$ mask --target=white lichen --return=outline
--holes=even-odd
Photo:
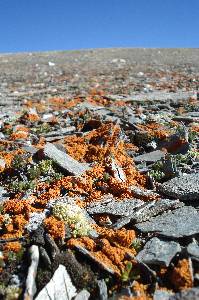
[[[76,237],[77,236],[83,236],[88,235],[91,230],[90,224],[89,224],[87,219],[81,208],[74,204],[62,203],[57,202],[53,207],[53,215],[59,219],[63,221],[71,228],[71,232],[72,236]]]

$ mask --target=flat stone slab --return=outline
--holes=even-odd
[[[154,163],[158,161],[165,156],[165,152],[160,150],[155,150],[157,151],[154,151],[140,155],[136,157],[134,157],[134,162],[137,163],[145,162],[148,163]]]
[[[179,201],[180,200],[161,199],[159,200],[153,201],[146,203],[141,207],[138,207],[138,208],[131,218],[134,223],[138,223],[149,220],[152,217],[159,215],[159,214],[171,209],[175,209],[180,207],[184,205],[185,204]]]
[[[142,232],[149,233],[147,232],[152,232],[156,233],[161,236],[165,236],[171,238],[178,238],[192,236],[199,234],[199,214],[195,208],[188,206],[184,206],[173,211],[169,211],[158,216],[154,217],[149,221],[144,222],[139,224],[136,224],[135,227]]]
[[[79,176],[89,169],[89,165],[85,163],[80,163],[67,154],[62,151],[61,151],[54,145],[50,143],[47,143],[45,146],[43,151],[45,156],[46,157],[53,160],[53,162],[57,165],[64,171],[69,175],[75,176]]]
[[[142,102],[147,100],[150,101],[158,101],[165,102],[169,100],[176,101],[181,100],[185,100],[191,97],[196,97],[196,93],[193,91],[184,91],[180,90],[177,92],[155,91],[150,92],[146,93],[142,92],[137,93],[133,93],[129,96],[108,95],[105,97],[112,100],[119,101],[121,100],[127,102]]]
[[[131,222],[136,223],[138,223],[149,220],[152,217],[171,209],[175,209],[180,207],[184,205],[184,203],[177,200],[163,199],[159,199],[161,200],[157,200],[151,201],[147,203],[146,202],[142,205],[138,207],[128,216],[121,216],[121,218],[115,222],[112,226],[114,229],[119,229],[124,226]]]
[[[144,201],[137,199],[128,199],[120,201],[114,200],[114,198],[112,197],[108,198],[101,202],[94,202],[89,204],[86,209],[89,214],[103,214],[105,213],[120,216],[124,216],[126,217],[131,215],[136,208],[144,204]]]
[[[168,267],[171,261],[175,255],[181,251],[181,248],[179,244],[173,241],[163,241],[156,237],[154,237],[149,241],[145,244],[144,248],[140,251],[136,257],[138,260],[143,262],[148,265],[157,265],[166,266]]]
[[[190,201],[199,199],[199,173],[197,174],[185,174],[174,178],[166,182],[158,187],[159,192],[161,192],[169,196],[185,201]]]

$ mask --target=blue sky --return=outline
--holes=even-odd
[[[49,50],[59,50],[112,47],[199,47],[199,0],[33,0],[0,0],[0,52],[42,51]]]

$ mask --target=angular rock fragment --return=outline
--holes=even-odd
[[[99,299],[102,300],[107,300],[108,298],[108,294],[106,282],[102,279],[103,280],[98,280],[97,282],[99,290]]]
[[[189,244],[186,249],[188,254],[193,258],[197,259],[198,261],[199,259],[199,245],[197,243],[193,242]]]
[[[30,266],[28,270],[28,273],[26,281],[26,287],[24,297],[25,300],[29,300],[33,299],[37,289],[36,288],[35,277],[36,279],[37,270],[39,262],[39,250],[38,246],[34,245],[33,244],[30,248],[30,256],[31,262]]]
[[[171,261],[175,255],[181,251],[181,248],[179,244],[173,241],[163,241],[156,237],[154,237],[149,241],[145,244],[144,249],[140,251],[136,257],[138,260],[143,262],[147,264],[148,265],[155,265],[166,266],[168,267]]]
[[[190,289],[184,290],[179,293],[177,293],[169,298],[169,300],[198,300],[199,298],[199,288],[192,288]]]
[[[151,164],[149,163],[154,163],[158,161],[165,156],[165,152],[160,150],[155,150],[157,151],[154,151],[147,153],[134,157],[134,162],[137,163],[145,162]]]
[[[165,236],[171,238],[178,238],[192,236],[199,234],[199,214],[195,208],[187,206],[184,206],[173,211],[169,211],[159,216],[154,217],[149,221],[144,222],[139,224],[136,224],[135,227],[142,232],[153,232],[161,236]]]
[[[76,295],[77,296],[73,299],[76,300],[88,300],[90,296],[90,293],[86,290],[85,289],[81,291]]]
[[[66,173],[73,176],[79,176],[89,169],[89,165],[85,163],[80,163],[67,154],[62,152],[63,151],[58,150],[56,146],[50,143],[47,143],[44,148],[44,154],[47,158],[52,159],[55,164],[57,165]]]
[[[46,247],[48,252],[50,253],[50,257],[54,260],[56,256],[56,255],[60,254],[60,251],[58,247],[55,242],[50,235],[46,233],[45,236]]]
[[[134,196],[134,197],[139,198],[145,200],[155,200],[160,198],[160,195],[150,190],[145,189],[137,187],[138,186],[131,186],[131,190]]]
[[[190,201],[199,199],[199,173],[197,174],[185,174],[178,177],[176,177],[166,182],[158,187],[158,189],[160,192],[165,194],[171,197],[177,198],[184,201]]]
[[[87,207],[87,212],[90,214],[101,214],[106,213],[119,216],[130,216],[135,208],[139,207],[140,206],[145,203],[141,200],[132,198],[133,199],[128,199],[120,201],[114,200],[114,198],[110,196],[108,199],[108,197],[104,200],[106,201],[96,202],[90,203]]]
[[[183,203],[178,200],[161,199],[156,201],[155,200],[145,204],[137,209],[135,213],[131,216],[131,220],[136,223],[142,222],[150,219],[150,218],[159,214],[170,209],[175,209],[184,205]]]
[[[48,284],[42,289],[36,298],[36,300],[64,300],[70,300],[77,295],[76,289],[72,283],[71,279],[66,269],[63,265],[59,265],[58,269],[55,272],[52,278]]]
[[[159,200],[155,200],[144,204],[138,207],[133,210],[133,213],[128,216],[119,218],[111,227],[115,229],[119,229],[124,226],[131,222],[135,223],[139,223],[150,219],[150,218],[170,209],[175,209],[184,205],[183,203],[178,200],[161,199]]]

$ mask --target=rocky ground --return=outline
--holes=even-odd
[[[157,300],[198,299],[199,295],[199,145],[199,97],[197,92],[199,79],[199,49],[102,49],[98,50],[0,55],[0,263],[0,299],[98,299],[102,300],[151,299]]]

